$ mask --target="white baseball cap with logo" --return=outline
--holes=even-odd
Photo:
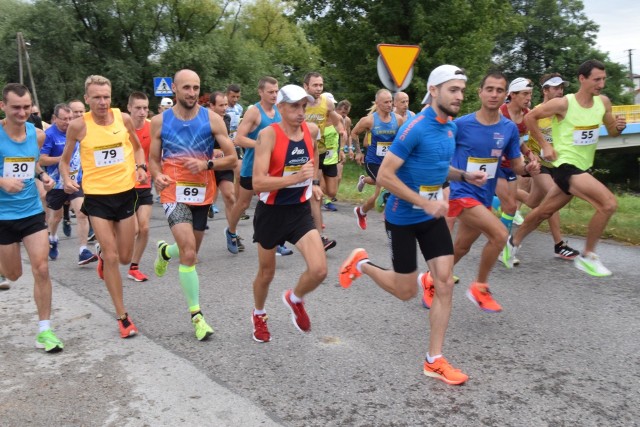
[[[542,84],[542,88],[549,87],[549,86],[556,87],[562,84],[565,88],[569,86],[570,84],[569,82],[562,79],[561,77],[556,76],[547,80]]]
[[[173,107],[173,101],[169,98],[165,98],[167,97],[161,99],[160,105],[164,107]]]
[[[524,91],[533,91],[533,84],[528,78],[518,77],[510,83],[508,91],[508,95],[512,93]]]
[[[321,95],[325,97],[325,99],[326,99],[334,104],[338,103],[337,102],[332,94],[333,93],[326,92]]]
[[[289,84],[291,85],[286,85],[279,90],[277,97],[276,103],[279,104],[284,102],[287,103],[295,103],[305,98],[310,102],[314,102],[314,97],[308,94],[301,86],[295,85]]]
[[[445,64],[437,67],[430,73],[427,83],[427,93],[422,102],[423,105],[432,103],[432,98],[429,92],[429,88],[432,86],[437,86],[451,80],[459,80],[468,81],[464,71],[464,70],[454,65],[449,65]]]

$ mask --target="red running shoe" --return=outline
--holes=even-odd
[[[290,289],[285,291],[282,298],[285,305],[290,309],[291,313],[291,318],[292,322],[296,328],[302,332],[307,332],[311,330],[310,322],[309,318],[305,310],[303,302],[297,303],[293,303],[290,298],[291,298],[292,290]]]

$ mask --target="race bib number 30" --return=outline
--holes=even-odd
[[[466,172],[471,172],[482,171],[487,173],[487,179],[493,179],[496,174],[498,162],[498,158],[481,158],[469,157],[468,159]]]
[[[389,148],[391,144],[391,142],[378,142],[377,144],[376,151],[376,155],[380,157],[384,157],[386,155]]]
[[[31,157],[7,157],[4,161],[3,177],[8,178],[14,178],[24,180],[35,178],[35,158]]]
[[[598,141],[600,128],[597,124],[593,126],[575,127],[573,133],[573,144],[578,146],[582,146],[596,144]]]
[[[124,148],[122,143],[114,144],[113,145],[98,147],[94,150],[94,158],[96,167],[101,167],[108,166],[124,162]]]
[[[180,203],[195,203],[193,204],[203,203],[205,199],[206,187],[205,183],[177,182],[176,185],[176,201]]]
[[[438,185],[432,186],[425,186],[423,185],[419,187],[419,192],[420,196],[428,200],[433,201],[440,200],[444,200],[444,197],[442,187]],[[422,207],[416,205],[412,205],[414,209],[422,209]]]

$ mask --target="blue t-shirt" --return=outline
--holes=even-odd
[[[381,164],[387,149],[396,136],[399,128],[395,113],[390,113],[390,122],[383,122],[380,118],[377,112],[373,112],[373,126],[371,130],[371,143],[367,150],[365,162],[375,164]]]
[[[500,115],[500,121],[492,125],[481,124],[476,118],[476,113],[472,113],[459,118],[454,121],[458,128],[458,133],[456,139],[456,148],[452,163],[453,167],[469,172],[480,170],[486,171],[488,175],[487,183],[481,187],[468,183],[452,181],[450,187],[450,199],[471,198],[481,202],[486,207],[491,206],[497,181],[496,176],[497,170],[500,166],[500,161],[503,154],[510,160],[521,157],[519,134],[516,124]]]
[[[58,157],[62,155],[66,142],[66,134],[59,130],[57,126],[53,125],[48,128],[45,132],[46,137],[42,147],[39,153],[53,157]],[[77,141],[70,163],[70,174],[77,183],[81,184],[82,172],[80,165],[79,143]],[[53,189],[64,189],[64,182],[60,175],[59,164],[44,166],[47,173],[56,183]]]
[[[254,105],[260,111],[260,122],[256,128],[246,136],[249,138],[255,140],[256,140],[260,131],[273,123],[278,123],[282,120],[278,109],[274,107],[275,114],[273,118],[270,118],[265,112],[259,102]],[[252,177],[253,173],[254,153],[254,148],[244,148],[244,154],[240,174],[241,177]]]
[[[18,142],[12,140],[5,131],[3,126],[0,126],[0,177],[12,177],[23,180],[24,186],[22,190],[16,193],[9,193],[0,188],[0,220],[14,220],[26,218],[44,212],[35,181],[35,164],[39,158],[39,152],[35,125],[26,122],[26,136],[25,140]]]
[[[449,167],[455,148],[456,125],[451,121],[441,122],[432,108],[427,108],[401,127],[388,151],[405,161],[397,171],[396,175],[403,183],[417,193],[421,193],[425,197],[442,197],[441,187],[447,178]],[[394,225],[407,225],[423,222],[434,218],[422,209],[417,207],[391,193],[386,204],[385,211],[385,219]]]

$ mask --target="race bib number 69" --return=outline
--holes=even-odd
[[[176,185],[176,201],[180,203],[203,203],[205,199],[206,185],[203,183],[177,182]]]

